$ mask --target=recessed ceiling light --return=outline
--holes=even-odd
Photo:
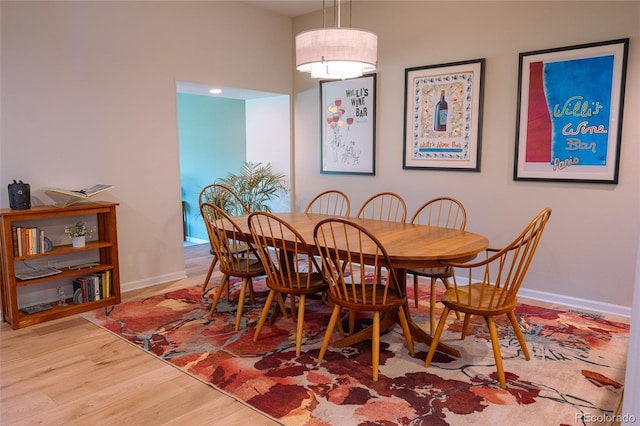
[[[216,88],[209,90],[209,93],[214,94],[221,94],[223,90]]]

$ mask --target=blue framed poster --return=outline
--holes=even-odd
[[[520,53],[514,180],[535,180],[617,184],[618,178],[624,92],[629,38],[610,41],[530,52]]]

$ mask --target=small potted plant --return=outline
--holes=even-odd
[[[95,229],[95,227],[88,229],[85,221],[79,221],[74,224],[68,225],[65,228],[65,232],[68,237],[72,239],[72,245],[74,248],[83,247],[85,246],[85,240],[87,236],[91,237],[91,235]]]

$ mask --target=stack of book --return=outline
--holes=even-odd
[[[20,227],[12,226],[12,231],[14,256],[23,256],[39,254],[47,251],[45,245],[44,231],[41,230],[35,227]]]
[[[111,270],[106,271],[74,279],[73,282],[74,295],[73,299],[75,304],[79,304],[103,299],[111,296]]]

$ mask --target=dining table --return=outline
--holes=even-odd
[[[476,233],[448,228],[382,220],[347,217],[347,219],[364,227],[382,243],[388,254],[399,282],[406,294],[406,273],[407,269],[435,267],[440,266],[442,261],[465,262],[471,260],[488,247],[489,243],[488,238]],[[314,231],[316,224],[325,219],[336,216],[323,214],[294,212],[272,213],[291,225],[315,251]],[[412,319],[409,304],[405,303],[404,308],[413,340],[430,345],[433,337]],[[333,342],[334,347],[348,346],[371,337],[371,327]],[[234,220],[245,235],[251,238],[248,222],[248,215],[234,217]],[[395,314],[386,314],[381,321],[381,331],[395,326],[397,319]],[[437,350],[459,358],[461,352],[441,342],[440,342]]]

